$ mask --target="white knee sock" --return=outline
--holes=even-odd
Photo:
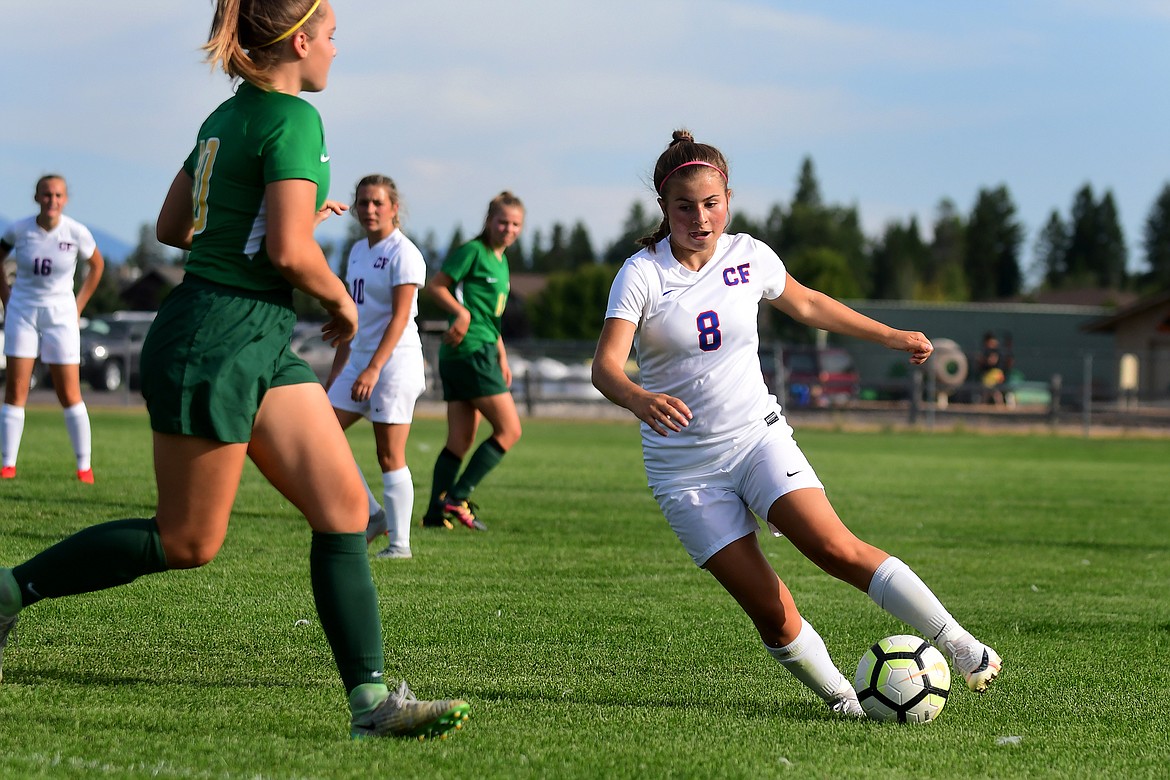
[[[875,603],[895,617],[914,628],[938,647],[943,647],[945,642],[955,640],[967,633],[945,608],[940,601],[918,576],[903,562],[891,555],[877,568],[868,589],[868,594]]]
[[[2,461],[1,466],[15,466],[23,432],[25,420],[25,408],[16,405],[4,404],[0,412],[0,449],[2,449]]]
[[[851,684],[834,665],[823,640],[811,625],[802,618],[802,626],[796,640],[778,649],[765,644],[767,651],[800,681],[828,703],[852,690]]]
[[[91,430],[90,421],[85,403],[81,402],[64,409],[65,424],[75,453],[78,471],[85,471],[91,468]]]
[[[414,490],[411,473],[408,466],[390,472],[382,473],[383,497],[387,514],[389,537],[389,547],[402,550],[410,548],[410,530],[414,499]]]

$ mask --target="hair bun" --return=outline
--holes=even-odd
[[[680,129],[673,132],[671,145],[685,142],[690,143],[694,143],[694,138],[690,131],[684,129]]]

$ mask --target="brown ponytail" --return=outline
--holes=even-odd
[[[322,2],[303,25],[297,26],[313,6],[314,0],[216,0],[216,7],[207,42],[202,48],[206,53],[206,60],[214,67],[218,66],[231,77],[243,79],[265,89],[271,88],[270,71],[281,57],[281,46],[287,39],[287,33],[294,29],[302,29],[312,36],[324,13]]]

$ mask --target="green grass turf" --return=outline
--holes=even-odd
[[[994,645],[1007,660],[1003,676],[987,696],[971,695],[958,680],[939,720],[921,727],[834,720],[817,700],[766,655],[748,621],[711,578],[691,565],[646,490],[634,423],[529,420],[522,441],[475,495],[490,532],[413,530],[413,561],[371,561],[382,604],[388,676],[405,677],[421,697],[463,696],[471,702],[471,721],[449,740],[349,742],[344,696],[314,614],[307,576],[308,530],[303,520],[248,466],[224,550],[207,568],[143,578],[123,589],[40,603],[23,615],[0,682],[0,777],[348,778],[839,777],[1165,777],[1170,756],[1170,605],[1169,441],[807,430],[798,435],[843,518],[863,537],[908,561],[965,625]],[[0,483],[0,564],[11,565],[93,521],[151,514],[154,491],[146,417],[139,411],[93,410],[96,486],[78,485],[59,409],[31,409],[16,481]],[[868,643],[907,630],[860,594],[817,570],[781,539],[765,538],[764,548],[848,677]],[[445,430],[440,420],[422,419],[415,424],[408,451],[420,511]],[[367,476],[377,479],[370,429],[358,424],[350,435]]]

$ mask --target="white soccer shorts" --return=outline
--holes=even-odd
[[[76,365],[80,363],[80,328],[75,298],[67,298],[42,306],[27,305],[19,301],[13,296],[5,313],[4,333],[5,337],[4,352],[8,357],[31,358],[40,357],[43,363],[54,365]]]
[[[328,391],[329,401],[334,408],[363,415],[372,422],[387,424],[410,424],[413,419],[416,402],[425,389],[425,368],[422,350],[407,350],[400,353],[394,353],[384,366],[368,400],[361,402],[352,399],[352,387],[362,370],[368,365],[369,355],[351,354],[350,359]]]
[[[711,556],[732,542],[760,529],[756,516],[766,519],[768,511],[776,500],[791,491],[803,488],[824,489],[812,466],[786,430],[769,427],[732,463],[714,464],[709,473],[673,476],[650,483],[652,491],[670,525],[696,564],[702,567]]]

